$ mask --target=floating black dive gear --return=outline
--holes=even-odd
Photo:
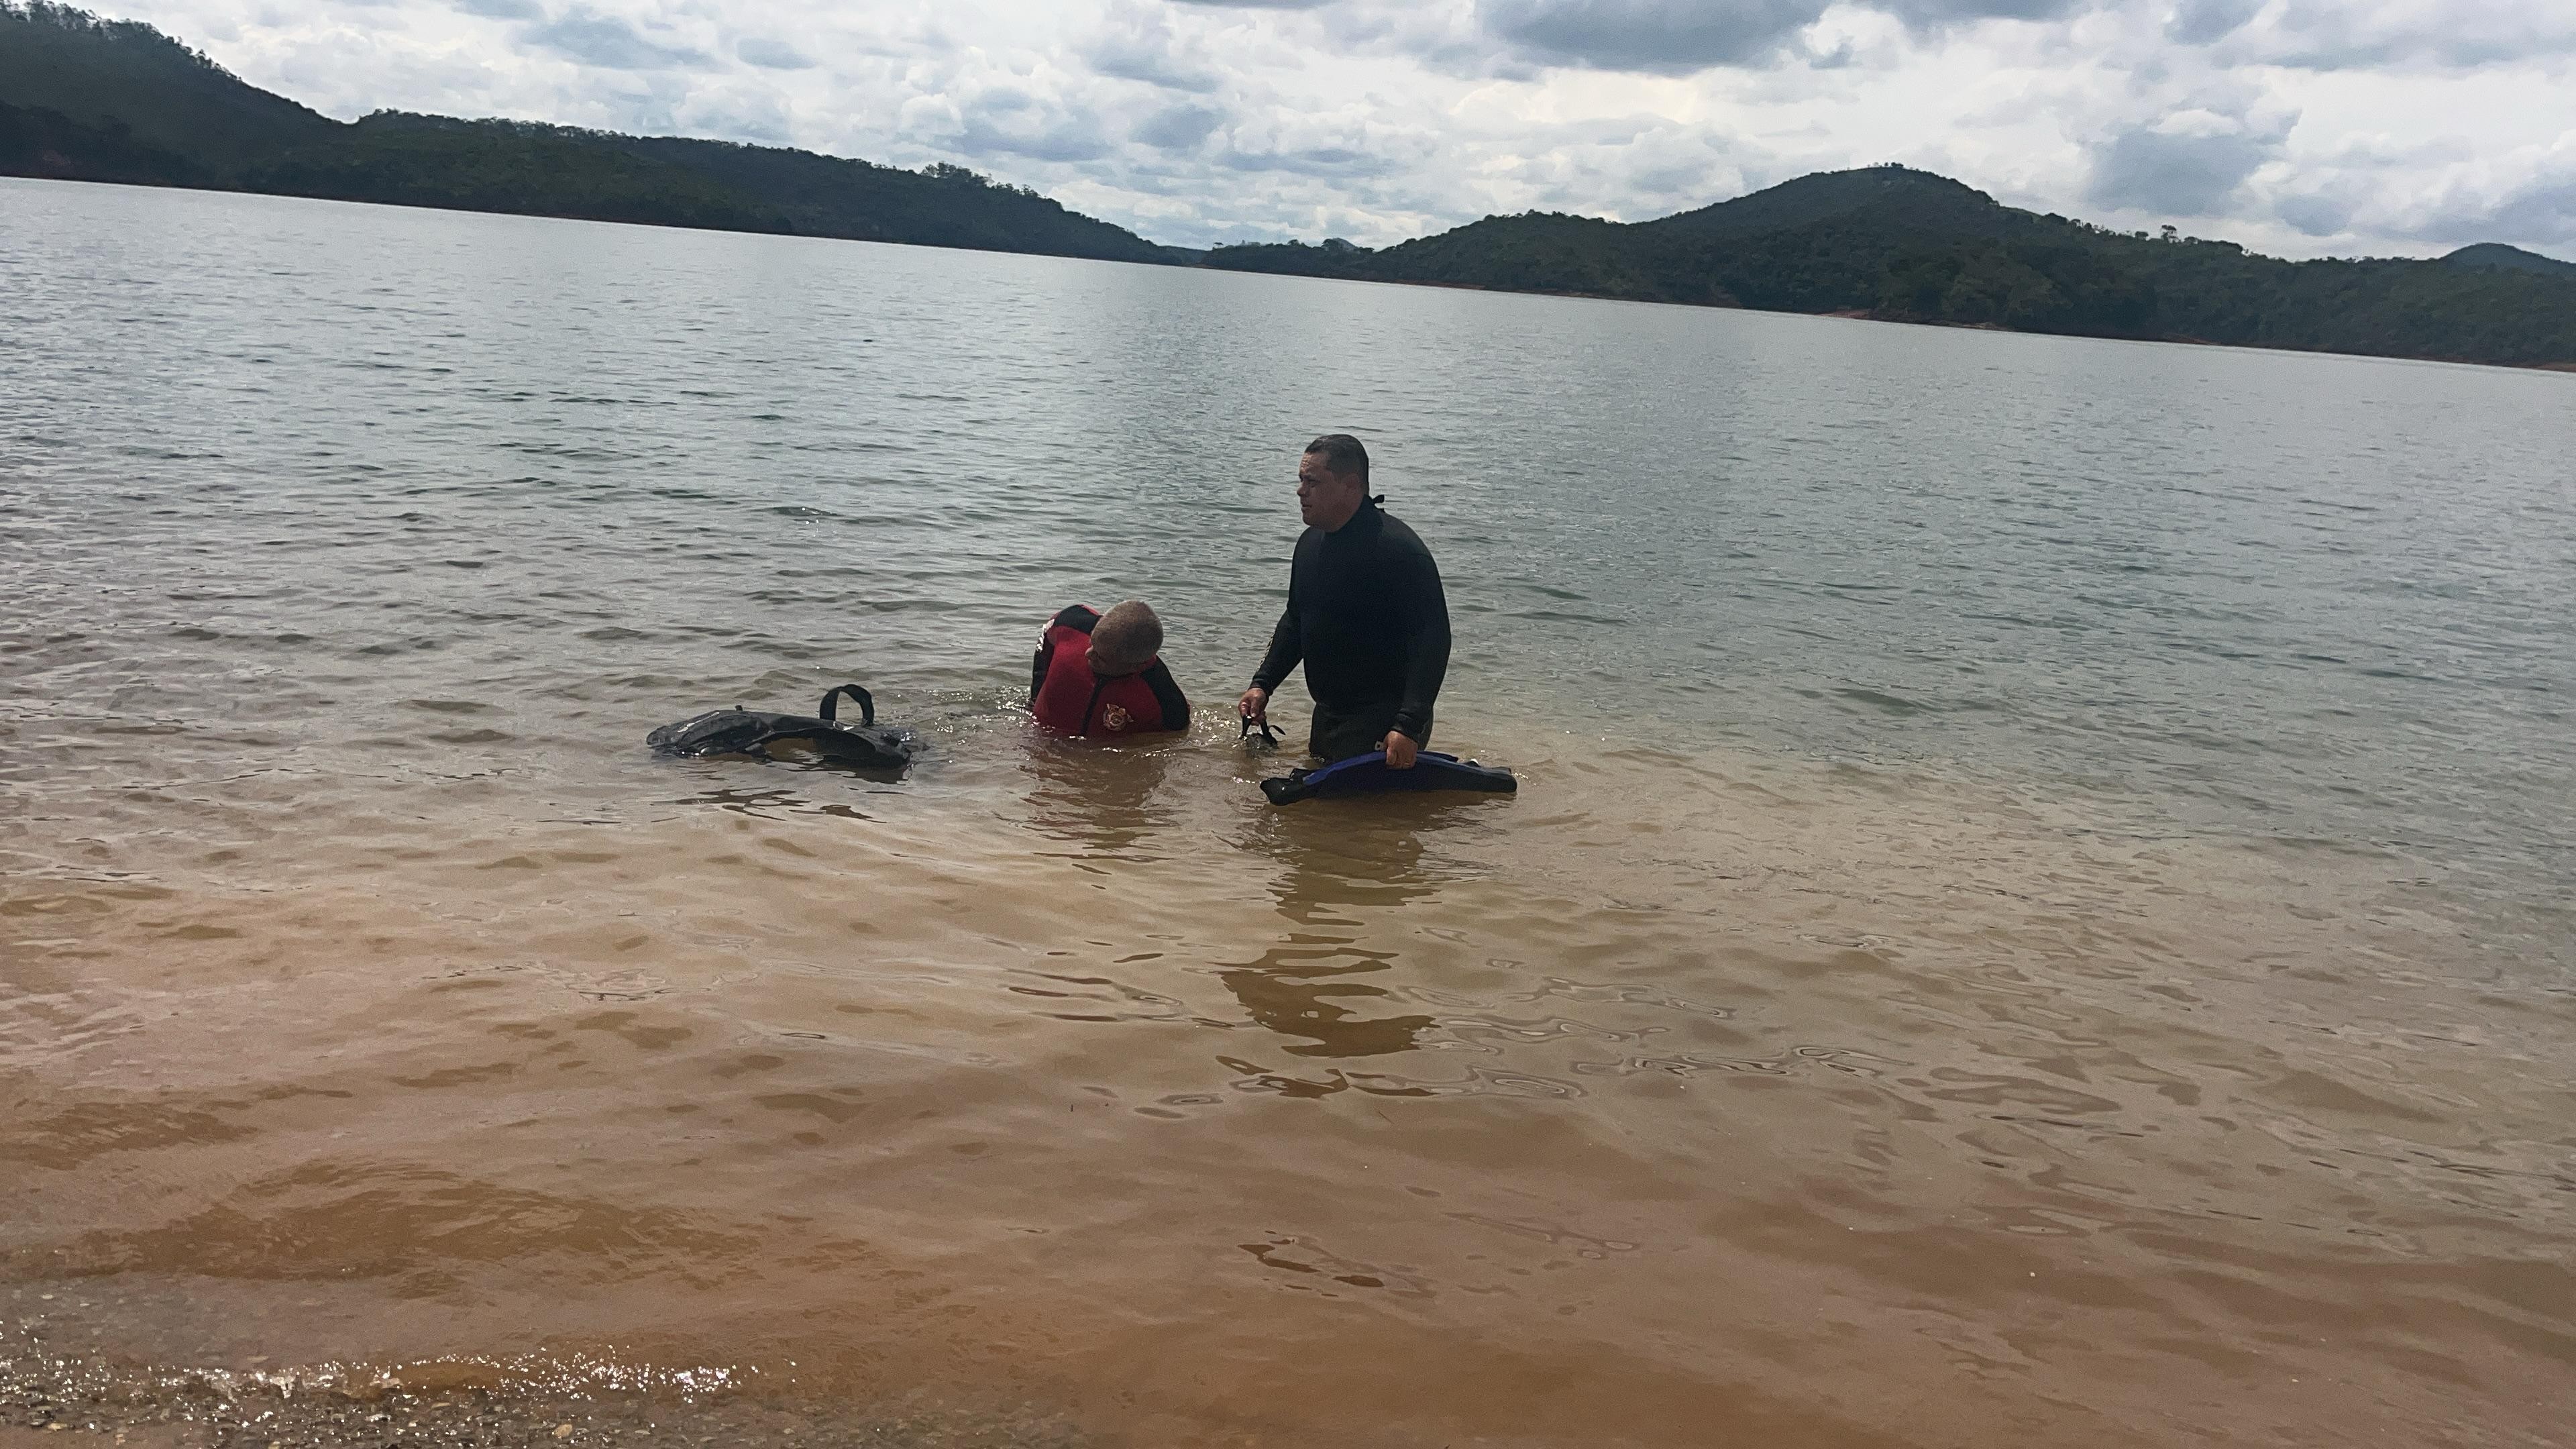
[[[767,746],[784,740],[808,746],[831,763],[863,769],[902,771],[910,762],[919,745],[911,730],[875,726],[872,696],[856,684],[844,684],[824,694],[815,717],[740,709],[713,711],[651,731],[645,742],[658,753],[692,757],[727,754],[747,754],[767,758]],[[845,693],[857,702],[863,714],[856,726],[836,719],[837,698]]]
[[[1507,794],[1517,793],[1517,779],[1508,771],[1438,752],[1418,752],[1414,766],[1403,770],[1389,769],[1383,749],[1261,781],[1261,789],[1274,805],[1286,805],[1307,799],[1396,792],[1462,791]]]

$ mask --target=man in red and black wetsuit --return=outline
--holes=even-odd
[[[1450,626],[1438,570],[1428,550],[1410,527],[1381,511],[1368,492],[1370,464],[1363,444],[1348,434],[1326,434],[1308,444],[1298,468],[1298,497],[1306,529],[1294,549],[1289,597],[1264,659],[1238,704],[1244,718],[1263,721],[1269,696],[1302,661],[1313,706],[1309,750],[1329,762],[1383,748],[1389,769],[1410,769],[1428,738],[1451,647]]]
[[[1104,615],[1079,605],[1063,609],[1046,626],[1033,662],[1030,709],[1040,724],[1065,735],[1102,736],[1185,730],[1189,723],[1189,704],[1158,656],[1163,633],[1158,617],[1143,602],[1131,600],[1116,605]]]

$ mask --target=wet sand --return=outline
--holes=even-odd
[[[1040,1418],[892,1405],[872,1414],[851,1405],[788,1405],[761,1398],[755,1390],[714,1382],[620,1386],[594,1364],[533,1373],[528,1368],[450,1361],[366,1368],[343,1365],[273,1366],[262,1355],[238,1368],[123,1364],[92,1340],[81,1317],[95,1303],[21,1292],[7,1296],[8,1326],[0,1331],[0,1449],[58,1449],[101,1441],[138,1449],[432,1449],[548,1449],[584,1445],[685,1446],[753,1444],[845,1449],[1082,1449],[1084,1439]]]

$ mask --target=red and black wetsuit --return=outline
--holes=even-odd
[[[1033,661],[1030,709],[1040,724],[1066,735],[1111,735],[1185,730],[1189,724],[1189,704],[1158,656],[1137,673],[1103,679],[1096,678],[1087,659],[1091,633],[1101,616],[1083,605],[1065,608],[1048,623]]]

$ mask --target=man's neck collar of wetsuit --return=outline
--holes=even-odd
[[[1360,502],[1350,515],[1338,525],[1324,530],[1327,534],[1337,534],[1345,530],[1376,510],[1378,504],[1382,501],[1381,497],[1364,494]]]

